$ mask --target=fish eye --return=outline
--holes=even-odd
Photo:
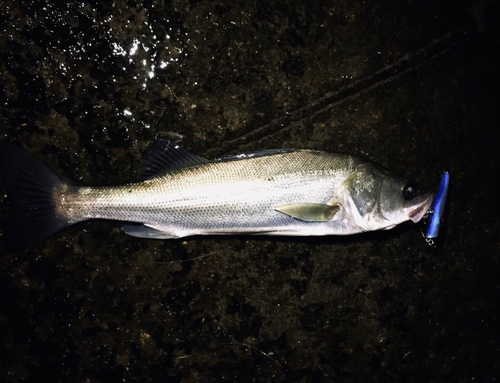
[[[417,192],[417,188],[412,184],[408,184],[402,189],[403,196],[407,201],[411,200],[416,196]]]

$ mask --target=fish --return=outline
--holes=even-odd
[[[71,225],[88,220],[100,219],[126,222],[121,229],[130,236],[149,239],[171,239],[199,235],[221,235],[240,234],[290,236],[348,235],[375,230],[390,229],[405,221],[418,222],[428,210],[435,195],[426,187],[398,176],[369,160],[355,155],[308,149],[268,149],[209,160],[190,153],[175,142],[157,139],[143,157],[136,181],[116,186],[84,186],[56,173],[30,154],[12,143],[4,143],[1,157],[1,173],[11,208],[11,221],[6,230],[8,240],[15,247],[29,248]]]

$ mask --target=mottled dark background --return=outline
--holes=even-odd
[[[498,2],[485,0],[469,1],[270,1],[251,3],[224,1],[118,1],[99,3],[7,0],[0,3],[0,139],[16,142],[67,177],[93,186],[130,181],[142,153],[156,136],[171,130],[185,135],[184,146],[195,154],[212,158],[223,154],[268,148],[294,147],[346,151],[363,155],[436,189],[443,169],[450,172],[452,185],[445,231],[437,248],[429,248],[419,233],[419,226],[409,223],[390,231],[348,237],[302,238],[215,237],[165,241],[148,241],[126,236],[115,222],[91,222],[77,225],[24,252],[7,252],[4,238],[0,236],[0,381],[103,382],[289,381],[382,382],[493,382],[499,378],[499,225],[498,220],[499,130],[499,77]],[[0,214],[4,223],[9,204],[3,189]]]

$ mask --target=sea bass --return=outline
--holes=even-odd
[[[390,228],[409,220],[417,223],[427,211],[433,200],[433,193],[424,187],[394,175],[384,168],[358,156],[313,150],[282,149],[261,151],[209,160],[193,155],[174,143],[167,141],[157,141],[143,158],[140,175],[141,181],[117,186],[95,187],[79,185],[55,173],[34,157],[12,144],[4,144],[1,163],[4,181],[12,207],[13,217],[7,236],[14,246],[30,246],[75,223],[92,219],[127,221],[122,230],[129,235],[142,238],[167,239],[198,235],[252,234],[300,236],[345,235]]]

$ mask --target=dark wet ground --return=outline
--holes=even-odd
[[[154,1],[138,7],[134,2],[117,1],[111,6],[101,4],[9,1],[0,3],[1,138],[18,143],[65,176],[92,185],[130,181],[144,149],[162,132],[175,131],[185,135],[184,146],[194,153],[211,158],[228,153],[269,148],[291,147],[346,151],[363,155],[436,189],[442,170],[450,171],[452,185],[447,223],[441,243],[434,249],[426,245],[416,224],[405,224],[394,230],[344,238],[258,238],[250,237],[196,238],[174,241],[150,241],[127,237],[114,222],[94,222],[77,225],[25,252],[8,253],[2,237],[0,272],[0,381],[102,382],[129,381],[153,382],[238,381],[431,382],[498,382],[500,357],[498,307],[499,294],[498,151],[499,83],[498,2],[488,1],[383,1],[379,2],[263,2],[258,5],[233,4],[229,1]],[[2,192],[1,216],[5,217],[9,201]]]

